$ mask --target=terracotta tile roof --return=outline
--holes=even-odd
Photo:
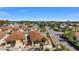
[[[5,30],[11,30],[9,29],[15,30],[19,30],[21,28],[17,27],[0,27],[0,29]]]
[[[6,33],[5,33],[1,31],[0,32],[0,39],[1,39],[6,36]]]
[[[8,41],[8,42],[17,40],[21,40],[25,39],[25,37],[24,32],[23,32],[18,31],[14,32],[4,40],[7,41]]]
[[[45,35],[40,32],[34,31],[32,31],[28,33],[28,35],[32,41],[38,40],[42,40],[44,37],[46,39],[47,38],[46,35]]]
[[[79,37],[79,32],[75,32],[75,36],[78,37]]]

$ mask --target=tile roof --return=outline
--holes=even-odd
[[[75,32],[75,36],[78,37],[79,37],[79,32]]]
[[[47,39],[46,35],[43,34],[43,33],[35,31],[32,31],[28,33],[28,35],[32,41],[38,40],[42,40],[43,38]]]
[[[8,37],[4,40],[9,42],[17,40],[21,40],[25,39],[25,37],[24,32],[23,32],[18,31],[14,32],[8,36]]]
[[[17,27],[0,27],[0,29],[5,30],[11,30],[9,29],[15,30],[19,30],[21,28]]]
[[[0,32],[0,39],[1,39],[6,36],[6,33],[5,33],[1,31]]]

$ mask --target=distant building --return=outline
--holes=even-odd
[[[79,32],[75,32],[75,36],[78,42],[79,42]]]

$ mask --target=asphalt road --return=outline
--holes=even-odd
[[[62,33],[60,32],[54,31],[53,29],[47,28],[48,31],[51,36],[53,36],[54,40],[55,38],[58,43],[59,41],[59,44],[61,44],[66,47],[70,49],[71,51],[75,51],[77,50],[66,41],[64,39],[60,38],[60,35],[58,35]]]

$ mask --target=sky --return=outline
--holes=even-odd
[[[0,20],[4,20],[15,21],[79,21],[79,7],[0,7]]]

